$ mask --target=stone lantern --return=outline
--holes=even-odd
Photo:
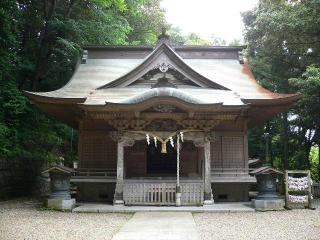
[[[251,174],[255,176],[257,180],[258,190],[258,195],[256,199],[253,199],[253,204],[256,210],[266,211],[267,210],[282,210],[285,204],[284,199],[281,198],[277,192],[276,185],[277,187],[277,179],[279,175],[284,175],[281,171],[275,169],[268,166],[264,166],[251,171],[250,175]]]
[[[72,199],[70,193],[70,180],[71,176],[75,171],[72,169],[64,166],[56,165],[44,171],[43,173],[49,173],[50,179],[50,188],[51,192],[49,198],[46,200],[45,205],[46,207],[58,210],[71,210],[75,205],[75,199]]]
[[[269,150],[270,134],[267,132],[264,134],[266,151],[266,156],[264,166],[253,170],[250,174],[255,176],[257,180],[258,190],[258,194],[257,198],[252,200],[253,201],[253,205],[256,210],[264,211],[271,210],[282,210],[285,204],[284,199],[280,198],[276,188],[277,184],[277,179],[279,175],[283,175],[284,173],[271,167]]]

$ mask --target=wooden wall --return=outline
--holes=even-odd
[[[202,157],[204,156],[203,152],[203,148],[195,147],[192,141],[185,141],[182,145],[182,150],[180,156],[181,162],[180,160],[181,168],[181,176],[188,176],[193,177],[201,175],[202,171]]]
[[[79,135],[79,167],[82,168],[116,168],[117,158],[117,143],[111,140],[109,136],[107,131],[82,131]]]
[[[124,151],[125,157],[124,155],[125,176],[130,177],[139,177],[146,176],[147,172],[147,145],[145,140],[141,141],[136,141],[134,145],[131,147],[125,147],[125,153]]]
[[[246,135],[242,132],[221,132],[217,134],[217,139],[215,142],[211,142],[211,166],[214,170],[214,168],[247,168],[248,166],[247,145],[246,140],[247,142]]]
[[[82,131],[79,135],[79,168],[116,168],[117,158],[117,143],[111,140],[107,131]],[[247,136],[242,132],[221,132],[216,134],[218,139],[214,142],[211,142],[211,168],[248,168],[247,143]],[[146,173],[146,145],[137,143],[132,147],[125,147],[125,161],[126,171],[128,175],[135,175],[144,176]],[[197,148],[191,143],[185,143],[181,153],[181,174],[184,175],[197,174],[201,173],[202,163],[202,148]]]

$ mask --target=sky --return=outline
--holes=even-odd
[[[257,4],[257,0],[183,0],[163,0],[161,5],[166,11],[166,18],[169,23],[176,27],[180,28],[183,34],[188,34],[193,32],[205,39],[211,39],[213,36],[221,38],[229,42],[235,39],[243,39],[243,35],[242,33],[244,28],[240,13],[252,9]]]

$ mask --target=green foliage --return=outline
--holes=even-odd
[[[209,41],[202,38],[195,33],[190,33],[186,38],[185,45],[199,45],[206,46],[204,45],[209,46],[213,44]]]
[[[178,27],[170,27],[168,31],[169,37],[170,35],[170,40],[173,45],[178,45],[176,46],[183,45],[184,45],[187,40],[186,37],[187,39],[187,37],[183,35],[180,28]]]
[[[5,159],[9,162],[20,162],[25,172],[31,180],[39,172],[39,168],[45,164],[62,161],[68,165],[77,159],[77,133],[70,127],[49,118],[31,104],[23,94],[21,90],[42,91],[49,91],[57,89],[65,85],[72,75],[81,54],[83,45],[126,44],[134,42],[141,44],[148,43],[154,43],[158,34],[165,23],[163,11],[160,7],[160,0],[140,0],[136,1],[128,0],[41,0],[25,1],[1,0],[0,5],[0,95],[0,158]]]
[[[171,26],[168,32],[169,36],[170,34],[170,39],[173,45],[190,45],[209,46],[222,46],[226,45],[226,41],[223,39],[216,37],[212,36],[212,38],[210,39],[206,39],[201,37],[195,33],[191,33],[187,35],[184,35],[178,27],[175,27]],[[236,42],[237,41],[233,42],[236,43]]]
[[[319,153],[319,148],[313,147],[312,147],[310,152],[311,166],[311,172],[312,178],[315,182],[319,182],[320,180],[319,169],[319,157],[318,159]]]
[[[310,141],[314,141],[314,143],[319,143],[320,125],[320,68],[313,66],[309,66],[300,78],[293,78],[289,79],[289,83],[298,91],[303,94],[301,100],[299,101],[295,110],[295,114],[297,114],[297,119],[296,117],[295,122],[303,123],[303,126],[309,130],[311,137]]]
[[[320,3],[318,0],[300,1],[295,1],[279,0],[275,1],[265,0],[260,0],[257,7],[254,10],[243,13],[243,19],[245,26],[245,35],[248,46],[248,58],[251,66],[260,83],[272,91],[286,93],[294,92],[298,91],[304,94],[302,98],[288,113],[283,114],[270,123],[273,134],[272,145],[273,160],[276,165],[280,167],[287,165],[291,168],[298,168],[302,169],[311,167],[309,158],[311,147],[319,144],[319,81],[320,35],[319,29],[320,21],[319,17],[320,9]],[[252,135],[249,137],[254,140],[255,136]]]
[[[126,16],[129,25],[133,30],[128,35],[128,43],[135,45],[151,45],[155,43],[162,30],[163,27],[167,26],[164,16],[164,10],[160,6],[161,0],[132,0],[127,2],[128,10]]]

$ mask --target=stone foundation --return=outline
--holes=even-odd
[[[212,189],[215,203],[216,202],[244,202],[248,201],[249,197],[249,184],[245,183],[215,183],[213,184],[212,185]]]
[[[112,203],[113,201],[115,189],[115,183],[77,183],[77,201],[92,202],[101,202]]]
[[[271,211],[280,210],[284,210],[285,202],[283,199],[253,199],[252,202],[254,208],[258,211]]]
[[[63,199],[50,199],[50,198],[46,200],[45,205],[48,208],[58,210],[72,210],[75,206],[76,200],[74,199],[67,199],[69,200]]]

